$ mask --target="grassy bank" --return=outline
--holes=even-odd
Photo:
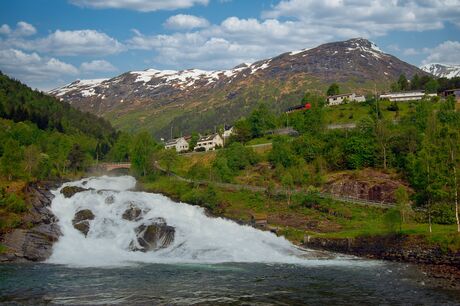
[[[401,224],[389,224],[385,216],[388,209],[340,202],[328,199],[323,199],[308,193],[293,194],[290,200],[288,195],[270,195],[266,193],[243,190],[238,191],[228,190],[211,185],[207,186],[197,186],[189,183],[178,181],[174,178],[166,176],[159,176],[154,179],[145,180],[141,181],[142,188],[149,192],[162,193],[176,200],[205,207],[217,215],[237,220],[249,222],[252,214],[265,214],[270,227],[278,228],[278,233],[295,243],[301,243],[305,235],[318,236],[328,238],[354,238],[364,236],[372,236],[387,235],[396,232],[422,238],[429,244],[438,244],[444,249],[456,250],[460,249],[460,236],[455,233],[455,225],[444,225],[434,224],[432,234],[428,230],[428,224],[412,221]]]

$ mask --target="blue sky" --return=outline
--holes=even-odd
[[[460,0],[268,0],[20,0],[0,2],[0,70],[36,88],[47,90],[80,79],[112,77],[130,70],[143,70],[149,68],[177,70],[195,68],[210,70],[231,68],[243,62],[251,62],[289,51],[314,47],[323,43],[359,37],[365,37],[376,43],[381,49],[417,66],[427,63],[436,62],[448,64],[460,64]]]

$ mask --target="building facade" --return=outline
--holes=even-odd
[[[210,134],[212,135],[203,136],[198,140],[197,144],[194,148],[194,151],[207,151],[214,150],[218,147],[223,147],[224,143],[222,137],[218,134]]]
[[[366,100],[364,96],[355,94],[356,93],[350,93],[348,94],[343,94],[331,96],[330,95],[327,99],[329,105],[339,105],[345,103],[346,101],[351,102],[365,102]]]
[[[404,101],[414,101],[421,100],[425,95],[432,97],[432,96],[436,96],[436,94],[427,94],[423,91],[409,91],[405,92],[396,92],[380,95],[380,99],[386,99],[393,102]]]
[[[184,137],[179,137],[181,138],[174,139],[165,143],[165,149],[174,149],[178,152],[185,152],[189,150],[189,144],[185,139]]]

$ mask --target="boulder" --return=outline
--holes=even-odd
[[[73,196],[74,194],[85,191],[87,191],[90,189],[81,188],[83,187],[73,186],[65,186],[67,187],[63,187],[60,192],[64,195],[65,198],[69,198]]]
[[[163,248],[167,248],[174,240],[175,232],[175,228],[166,224],[165,220],[161,218],[157,218],[159,219],[150,220],[150,223],[141,225],[135,229],[136,234],[137,238],[135,243],[134,240],[130,245],[130,249],[136,251],[140,251],[144,252],[151,251],[155,251]]]
[[[123,219],[131,221],[137,221],[141,219],[142,211],[139,207],[132,205],[130,205],[130,207],[124,211],[124,212],[122,216]]]
[[[105,203],[111,205],[109,204],[113,204],[115,201],[115,197],[112,195],[108,196],[105,200]]]
[[[82,233],[83,233],[86,237],[88,233],[90,228],[90,224],[89,221],[94,219],[95,217],[91,210],[87,209],[86,209],[78,211],[75,215],[72,221],[72,223],[75,229],[76,229]]]

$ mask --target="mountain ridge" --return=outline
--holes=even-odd
[[[176,129],[175,133],[188,133],[194,130],[203,132],[221,124],[229,123],[246,114],[262,102],[269,104],[275,111],[280,112],[289,106],[297,104],[307,90],[322,92],[333,82],[339,83],[344,90],[353,90],[361,93],[372,92],[375,87],[384,90],[402,74],[410,77],[417,73],[421,75],[426,73],[415,67],[381,51],[376,45],[365,39],[358,38],[340,42],[332,42],[313,48],[287,52],[271,58],[249,63],[241,64],[231,69],[210,71],[195,69],[177,71],[149,69],[142,71],[131,71],[107,80],[77,81],[49,92],[77,107],[109,119],[116,127],[133,131],[143,128],[149,129],[157,136],[162,137],[170,134],[171,126]]]
[[[431,64],[421,65],[420,69],[437,77],[442,78],[448,78],[448,79],[456,77],[460,77],[460,65],[449,65],[437,63],[429,63]]]

